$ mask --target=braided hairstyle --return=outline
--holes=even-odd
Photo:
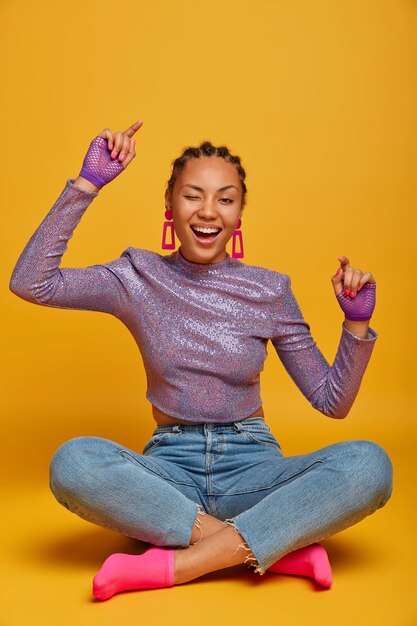
[[[204,141],[197,147],[188,147],[184,149],[182,154],[172,162],[173,166],[172,173],[167,185],[168,190],[172,193],[177,176],[182,172],[185,167],[187,162],[191,159],[199,158],[204,156],[211,157],[213,156],[222,158],[226,161],[234,165],[240,177],[242,190],[242,210],[246,202],[247,189],[245,183],[246,173],[242,165],[239,157],[230,153],[229,149],[225,146],[215,146],[209,141]]]

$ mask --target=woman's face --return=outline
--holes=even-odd
[[[166,208],[172,211],[175,232],[181,243],[181,252],[187,260],[197,263],[215,263],[225,260],[227,256],[226,245],[231,237],[242,214],[242,190],[240,178],[234,166],[220,157],[213,156],[190,159],[176,179],[172,194],[167,190],[165,196]],[[197,227],[215,229],[215,233],[211,234],[198,232]]]

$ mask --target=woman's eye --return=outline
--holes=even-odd
[[[184,196],[186,199],[193,200],[197,200],[201,198],[199,196],[195,196],[186,195]],[[220,199],[223,203],[224,202],[227,204],[233,203],[233,200],[230,198],[222,198]]]

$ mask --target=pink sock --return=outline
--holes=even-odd
[[[103,600],[108,599],[118,592],[142,589],[169,587],[174,585],[174,549],[162,548],[152,546],[144,554],[134,555],[117,553],[110,556],[105,560],[100,570],[93,579],[93,595],[96,599]]]
[[[313,544],[303,547],[287,554],[272,565],[265,571],[269,572],[300,575],[310,577],[316,580],[321,586],[328,587],[332,586],[332,575],[330,563],[325,549],[320,543],[313,543]]]

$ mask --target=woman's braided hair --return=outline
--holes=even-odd
[[[171,193],[174,187],[175,181],[177,177],[183,170],[187,162],[191,159],[199,158],[204,156],[211,157],[213,156],[222,158],[226,161],[234,165],[240,177],[242,189],[242,210],[246,202],[247,189],[245,183],[246,173],[242,165],[239,157],[230,153],[229,149],[225,146],[215,146],[209,141],[204,141],[197,147],[188,147],[184,149],[182,154],[172,162],[173,166],[172,173],[168,183],[168,188]]]

